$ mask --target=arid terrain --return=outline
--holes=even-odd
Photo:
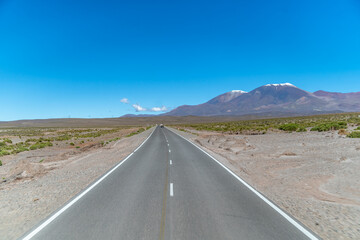
[[[123,159],[145,140],[152,130],[151,125],[152,121],[168,122],[177,132],[203,148],[263,194],[292,215],[324,239],[360,239],[360,115],[356,113],[287,118],[246,120],[224,119],[224,122],[217,122],[220,118],[201,118],[197,117],[173,118],[143,118],[75,120],[21,121],[0,124],[0,213],[2,217],[0,221],[0,239],[16,239],[69,200]],[[138,126],[125,126],[133,120]],[[152,120],[146,124],[146,119]]]
[[[88,118],[90,119],[82,118],[74,118],[52,119],[25,120],[9,121],[0,121],[0,128],[13,128],[17,129],[22,128],[91,128],[102,128],[107,127],[111,128],[135,125],[142,126],[146,126],[153,125],[158,123],[171,124],[198,123],[210,122],[227,121],[233,121],[242,119],[246,119],[259,118],[259,116],[253,115],[253,116],[248,115],[246,116],[214,116],[210,117],[192,116],[161,116],[139,117],[131,117],[109,118]],[[262,118],[265,116],[260,116]]]
[[[349,138],[344,135],[338,134],[338,131],[316,132],[294,132],[290,133],[279,131],[273,131],[260,135],[233,135],[210,131],[198,131],[191,128],[182,129],[176,132],[189,139],[210,153],[238,175],[270,199],[303,223],[324,239],[360,239],[360,140],[356,138]]]
[[[0,130],[1,138],[11,140],[13,145],[20,142],[25,142],[29,139],[51,139],[51,141],[29,142],[33,145],[39,146],[43,143],[52,143],[52,146],[45,146],[41,148],[0,157],[2,164],[0,171],[1,182],[0,187],[0,213],[2,217],[0,221],[0,239],[16,239],[36,224],[58,208],[123,159],[142,143],[152,131],[137,127],[122,128],[82,129],[14,129]]]

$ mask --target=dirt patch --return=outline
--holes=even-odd
[[[229,135],[217,133],[195,131],[191,130],[194,134],[176,131],[201,146],[242,178],[303,223],[324,239],[360,239],[360,169],[359,140],[347,138],[337,132],[326,132],[320,133],[316,132],[294,133],[271,132],[263,135]]]

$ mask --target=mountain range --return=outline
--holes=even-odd
[[[241,115],[270,115],[274,116],[281,115],[302,115],[337,112],[360,112],[360,92],[343,93],[322,91],[310,92],[301,89],[289,83],[281,84],[268,84],[257,88],[249,92],[238,90],[234,90],[220,95],[204,103],[197,105],[182,105],[162,115],[167,116],[186,116],[190,115],[197,116],[207,116],[230,115],[236,116]]]

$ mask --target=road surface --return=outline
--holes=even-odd
[[[292,223],[277,210],[252,191],[212,158],[189,142],[166,128],[156,127],[154,131],[144,144],[118,166],[88,189],[25,235],[24,239],[148,239],[187,239],[191,240],[202,239],[267,239],[285,240],[294,239],[316,239],[310,232],[297,223]]]

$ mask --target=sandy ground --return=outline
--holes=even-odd
[[[123,159],[145,140],[148,135],[152,132],[153,128],[139,134],[110,143],[104,146],[97,144],[89,144],[79,149],[72,147],[67,148],[55,146],[54,147],[19,153],[19,154],[2,157],[2,161],[4,165],[0,168],[0,176],[2,179],[0,186],[0,239],[16,239],[65,203],[112,167]],[[115,134],[118,136],[124,136],[130,133],[134,129],[125,129]]]
[[[227,135],[210,132],[201,132],[192,130],[193,134],[180,131],[175,131],[189,139],[210,153],[246,181],[278,205],[303,223],[324,239],[360,239],[360,140],[348,138],[335,132],[320,133],[316,132],[296,133],[270,132],[264,135]]]

